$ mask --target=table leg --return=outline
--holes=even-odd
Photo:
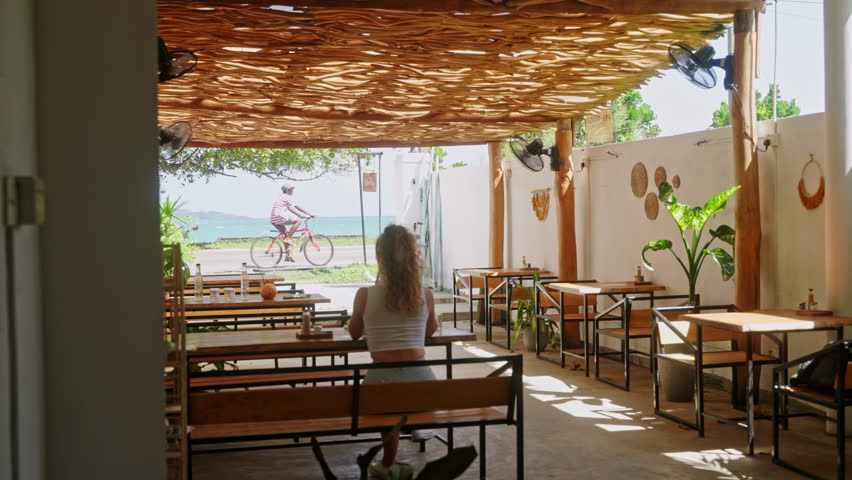
[[[448,360],[446,368],[446,373],[447,379],[452,379],[452,361],[451,363],[452,357],[452,344],[448,342],[445,346],[446,350],[445,357]]]
[[[560,352],[560,356],[561,368],[565,368],[565,349],[567,345],[564,332],[564,327],[565,323],[564,318],[564,292],[560,291],[560,297],[558,313],[559,317],[559,332]]]
[[[752,334],[746,333],[746,357],[747,379],[746,404],[747,402],[747,424],[748,446],[748,455],[753,457],[754,451],[754,398],[753,394],[754,390],[754,366],[753,357]]]
[[[492,336],[491,325],[491,317],[490,300],[489,277],[485,276],[484,279],[484,299],[485,319],[486,341],[491,341]]]
[[[584,347],[585,376],[590,377],[589,341],[588,320],[588,295],[583,294],[583,325],[584,339],[583,343]]]
[[[704,436],[704,394],[703,389],[704,385],[703,380],[703,330],[701,326],[697,324],[696,329],[696,353],[694,374],[695,378],[694,382],[695,386],[695,396],[696,424],[700,438]]]

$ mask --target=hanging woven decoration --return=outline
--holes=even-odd
[[[646,193],[648,185],[648,180],[647,171],[643,163],[637,162],[633,167],[631,173],[631,189],[634,195],[638,198],[642,198]]]
[[[550,189],[532,190],[532,198],[531,200],[532,206],[537,218],[541,221],[543,221],[547,218],[549,207]]]
[[[825,194],[825,180],[822,168],[820,164],[814,160],[814,155],[810,153],[810,159],[802,168],[798,185],[798,191],[800,199],[804,207],[809,210],[815,209],[823,202]],[[818,169],[820,174],[819,186],[815,194],[810,194],[805,187],[804,176],[805,169],[811,164],[815,165]]]
[[[644,204],[644,208],[646,216],[649,220],[654,220],[657,218],[659,211],[659,203],[657,193],[649,192],[645,198]]]

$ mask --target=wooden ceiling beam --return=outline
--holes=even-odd
[[[417,141],[359,141],[355,140],[345,141],[319,140],[315,141],[259,141],[251,142],[215,143],[192,141],[186,146],[200,148],[254,148],[287,149],[340,148],[400,148],[446,146],[480,145],[487,144],[486,140],[459,141],[449,140]]]
[[[306,7],[339,8],[358,8],[421,12],[455,12],[477,14],[488,14],[508,12],[521,12],[527,14],[609,14],[628,15],[673,14],[732,13],[737,10],[751,10],[764,11],[766,1],[760,0],[565,0],[546,3],[534,0],[491,0],[493,6],[482,0],[300,0],[297,5]],[[198,3],[219,4],[258,4],[269,5],[271,0],[206,0]]]
[[[428,123],[452,123],[456,122],[485,124],[494,123],[552,123],[571,115],[534,115],[516,114],[488,115],[446,112],[415,116],[396,115],[359,112],[305,110],[276,105],[253,106],[236,104],[228,104],[212,100],[200,99],[189,100],[161,97],[158,102],[160,108],[175,111],[181,110],[188,111],[210,111],[245,114],[261,116],[283,116],[314,120],[345,121],[411,122]]]

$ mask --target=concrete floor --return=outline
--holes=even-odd
[[[747,479],[796,479],[804,477],[771,464],[771,430],[769,421],[758,421],[756,456],[745,457],[746,439],[744,430],[707,420],[706,438],[699,438],[696,432],[654,415],[651,400],[649,371],[641,367],[634,367],[632,392],[625,392],[584,376],[583,370],[563,369],[535,358],[534,354],[524,354],[525,400],[525,475],[531,479],[588,478]],[[245,452],[193,455],[193,472],[195,480],[254,479],[307,479],[322,478],[321,472],[308,447]],[[793,419],[790,432],[782,437],[782,449],[794,455],[793,459],[818,469],[826,476],[833,475],[833,438],[823,433],[823,424],[815,419]],[[503,426],[488,427],[487,451],[488,479],[515,479],[515,428]],[[373,444],[364,443],[324,447],[324,454],[339,479],[359,479],[355,458]],[[445,454],[446,447],[434,440],[427,443],[427,452],[420,454],[415,443],[402,441],[399,460],[412,464],[417,472],[427,462]],[[454,345],[454,357],[505,355],[507,350],[482,341]],[[727,393],[709,392],[709,411],[735,414],[727,406]],[[456,445],[478,445],[478,429],[456,429]],[[456,378],[487,372],[486,366],[468,366],[454,370]],[[679,404],[672,403],[664,406],[687,416],[692,412],[691,403]],[[614,376],[620,375],[620,364],[605,361],[603,371]],[[460,478],[469,479],[479,478],[478,461]],[[443,349],[430,349],[428,357],[440,358]],[[352,357],[352,362],[367,361],[366,353]],[[480,339],[484,332],[477,326]]]

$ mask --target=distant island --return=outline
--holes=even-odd
[[[251,219],[251,217],[244,216],[215,211],[200,211],[182,210],[178,210],[177,214],[180,216],[189,216],[194,217],[200,220],[208,220],[231,219]]]

